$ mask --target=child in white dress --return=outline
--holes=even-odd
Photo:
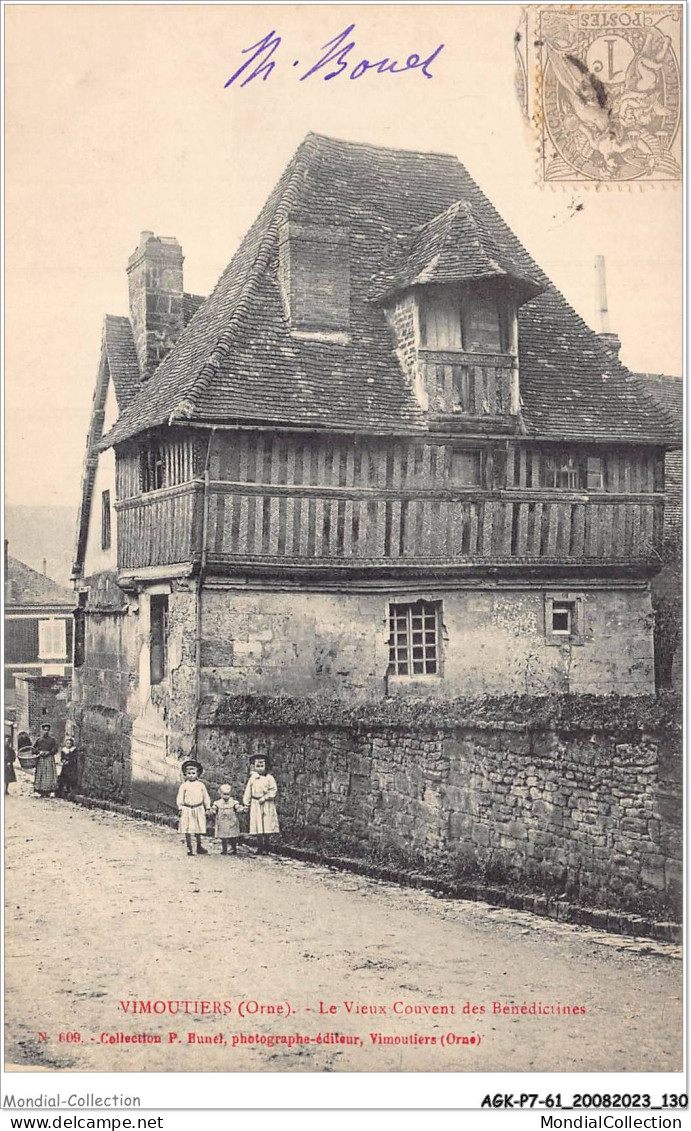
[[[275,800],[277,796],[277,785],[273,776],[268,773],[268,759],[262,755],[255,755],[250,761],[250,776],[244,794],[243,803],[250,811],[249,834],[254,839],[259,852],[264,852],[269,845],[271,836],[280,832]]]
[[[193,855],[192,840],[193,834],[196,838],[197,854],[207,854],[207,850],[202,846],[201,837],[206,834],[206,812],[211,809],[211,802],[205,784],[199,780],[203,770],[202,765],[193,758],[183,763],[181,768],[185,778],[178,791],[177,798],[177,805],[180,811],[179,831],[185,835],[188,855]]]
[[[243,806],[231,796],[231,786],[223,783],[220,787],[220,796],[213,804],[212,808],[215,812],[215,837],[221,840],[221,854],[227,854],[229,842],[233,853],[237,855],[237,845],[240,834],[240,828],[237,814],[243,811]]]

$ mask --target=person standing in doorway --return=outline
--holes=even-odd
[[[202,845],[201,837],[206,834],[206,814],[211,808],[211,801],[206,786],[200,779],[203,769],[202,765],[194,759],[189,759],[182,764],[181,769],[185,778],[178,791],[177,798],[177,805],[180,811],[180,831],[185,837],[188,855],[194,855],[192,843],[193,835],[196,839],[197,854],[206,855],[207,851]]]
[[[56,756],[58,752],[58,745],[54,737],[50,734],[51,728],[50,724],[46,723],[41,726],[42,735],[33,745],[33,752],[37,757],[34,781],[34,792],[41,796],[54,796],[57,786]]]
[[[249,807],[249,836],[255,838],[258,852],[264,852],[270,846],[270,838],[280,832],[276,806],[277,786],[275,779],[268,771],[269,767],[268,760],[265,755],[255,755],[250,762],[250,776],[245,789],[243,800],[244,807]]]

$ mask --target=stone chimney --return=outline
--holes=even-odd
[[[619,351],[621,347],[621,341],[616,333],[612,332],[610,328],[609,315],[607,297],[605,259],[601,254],[595,257],[596,289],[596,298],[598,310],[599,331],[598,336],[603,346],[610,357],[615,360],[619,360]]]
[[[129,300],[131,320],[142,380],[147,380],[170,350],[184,328],[183,301],[183,253],[178,241],[171,237],[156,237],[151,231],[143,231],[140,236],[139,245],[128,260]]]

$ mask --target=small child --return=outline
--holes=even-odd
[[[206,834],[206,812],[211,809],[211,802],[205,784],[199,780],[203,771],[202,765],[194,759],[189,759],[182,764],[181,769],[186,779],[180,786],[177,796],[177,805],[180,810],[180,822],[179,829],[185,836],[188,855],[194,855],[192,845],[192,835],[196,837],[197,854],[208,854],[201,842],[201,837]]]
[[[240,830],[237,814],[243,811],[243,806],[231,796],[231,786],[223,783],[220,787],[220,796],[213,804],[212,808],[215,812],[216,817],[215,830],[215,837],[221,840],[221,854],[227,854],[229,842],[233,853],[237,855],[237,846]]]
[[[268,759],[262,755],[256,755],[250,759],[250,776],[245,789],[243,800],[244,807],[249,807],[250,816],[249,831],[250,837],[254,838],[258,852],[265,852],[270,844],[270,837],[280,832],[275,800],[277,796],[277,785],[273,776],[267,772],[269,768]]]

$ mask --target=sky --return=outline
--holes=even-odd
[[[682,193],[675,185],[627,189],[539,185],[536,135],[523,118],[515,93],[513,40],[521,9],[511,5],[236,6],[232,5],[82,5],[6,6],[6,315],[5,372],[6,499],[11,504],[76,505],[100,347],[103,315],[127,313],[126,263],[142,230],[179,238],[185,257],[185,290],[209,294],[299,143],[309,131],[386,146],[451,153],[459,157],[528,249],[583,318],[596,329],[594,263],[597,254],[606,258],[611,327],[622,337],[622,361],[635,371],[681,373]],[[319,72],[300,83],[297,76],[322,54],[321,47],[353,22],[356,50],[369,58],[427,56],[443,43],[426,76],[419,70],[323,81]],[[280,38],[271,73],[244,86],[224,84],[248,56],[241,53],[273,30]]]

